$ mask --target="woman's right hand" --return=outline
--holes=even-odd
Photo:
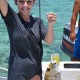
[[[35,75],[31,80],[41,80],[39,75]]]
[[[70,35],[70,40],[74,42],[74,41],[76,38],[76,33],[75,32],[71,32]]]

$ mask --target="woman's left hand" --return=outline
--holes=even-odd
[[[40,80],[40,76],[39,75],[35,75],[31,80]]]
[[[56,19],[56,14],[54,13],[47,13],[47,15],[48,23],[53,25],[55,23]]]

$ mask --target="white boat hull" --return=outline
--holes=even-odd
[[[60,63],[60,64],[59,68],[61,72],[61,79],[64,80],[80,80],[80,66],[80,62],[76,62],[68,61],[63,61],[61,62]],[[47,66],[48,66],[50,62],[43,62],[42,65],[43,63],[42,67],[43,71],[43,78],[44,78],[45,72],[47,68]],[[66,67],[68,68],[64,68],[64,64],[72,64],[72,68]],[[74,65],[78,64],[79,66],[73,66],[74,63]],[[73,67],[74,67],[74,68],[73,69]],[[44,80],[45,79],[43,79],[43,80]]]

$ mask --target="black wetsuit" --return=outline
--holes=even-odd
[[[41,77],[42,72],[41,63],[43,53],[42,44],[42,39],[44,39],[47,32],[47,30],[44,26],[41,20],[41,23],[39,18],[35,18],[31,16],[30,17],[30,22],[27,22],[22,19],[22,17],[20,17],[8,4],[8,12],[6,16],[4,18],[2,15],[2,19],[3,18],[6,25],[7,25],[8,35],[9,33],[10,45],[10,54],[9,63],[8,76],[8,80],[30,80],[35,74],[39,74]],[[39,27],[39,22],[42,25],[40,26]]]

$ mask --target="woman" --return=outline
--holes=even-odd
[[[17,13],[11,8],[7,1],[8,0],[0,0],[0,9],[2,17],[3,18],[6,25],[7,25],[7,29],[9,34],[10,44],[10,54],[9,63],[8,76],[8,80],[42,80],[42,72],[41,63],[43,52],[42,46],[42,42],[40,41],[44,40],[49,44],[51,44],[53,40],[53,24],[54,24],[56,19],[56,15],[52,13],[48,13],[47,15],[48,23],[48,29],[45,28],[42,21],[40,20],[42,19],[32,17],[30,14],[30,12],[35,2],[35,0],[14,0],[16,4],[18,7],[19,12]]]

